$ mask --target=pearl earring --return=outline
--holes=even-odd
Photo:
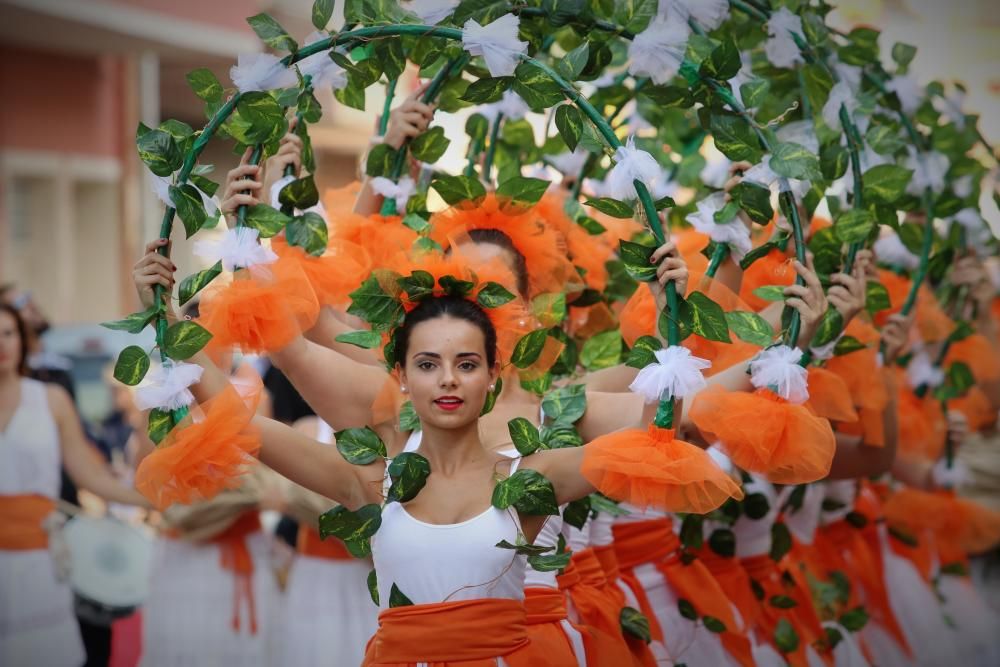
[[[401,388],[400,388],[402,393],[407,393],[407,389],[405,386],[401,386]]]
[[[490,392],[495,391],[495,385],[490,385],[489,388]]]

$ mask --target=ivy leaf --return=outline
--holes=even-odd
[[[593,207],[611,217],[623,219],[633,217],[633,209],[631,205],[622,201],[608,197],[600,197],[602,198],[589,199],[583,203],[584,205]]]
[[[651,364],[656,362],[655,352],[662,349],[662,344],[658,339],[652,336],[643,336],[636,340],[627,357],[624,365],[634,368],[641,369]]]
[[[478,304],[486,308],[497,308],[512,301],[517,297],[497,282],[487,282],[479,291],[476,298]]]
[[[685,549],[696,551],[702,548],[703,544],[703,532],[702,528],[705,516],[696,514],[687,514],[683,518],[679,535],[680,542]]]
[[[284,29],[280,24],[267,14],[262,13],[246,19],[248,24],[265,44],[279,51],[289,51],[293,53],[299,49],[296,42]]]
[[[780,285],[766,285],[755,289],[751,292],[759,298],[766,301],[783,301],[785,297],[784,292],[785,287]]]
[[[250,125],[238,138],[243,143],[258,143],[267,144],[278,140],[286,132],[287,124],[283,108],[279,102],[268,93],[260,92],[251,92],[243,95],[237,105],[237,111],[240,118]]]
[[[567,314],[567,309],[566,296],[564,292],[556,293],[543,293],[533,299],[531,303],[532,314],[536,317],[543,326],[550,327],[555,327],[562,323]]]
[[[759,78],[754,78],[745,82],[740,85],[740,94],[745,106],[749,109],[755,108],[761,105],[764,101],[770,89],[770,80]]]
[[[508,432],[515,447],[522,456],[526,456],[533,453],[542,446],[538,430],[530,421],[523,417],[519,417],[508,421]]]
[[[487,393],[483,408],[481,412],[481,416],[490,413],[493,409],[498,398],[502,390],[503,384],[502,378],[498,377],[495,384],[495,389]]]
[[[634,279],[641,282],[648,282],[654,280],[656,276],[657,266],[651,263],[651,257],[656,248],[645,245],[624,240],[619,240],[619,257],[623,263],[628,274]]]
[[[380,458],[385,458],[387,454],[386,446],[379,436],[369,427],[344,429],[335,433],[336,447],[345,460],[354,465],[367,465]]]
[[[642,89],[639,95],[651,101],[660,109],[681,108],[687,108],[691,106],[693,102],[690,93],[687,88],[678,86],[658,86],[646,85]]]
[[[782,609],[788,609],[796,607],[798,603],[793,599],[785,595],[774,595],[769,600],[769,604],[774,607]]]
[[[509,76],[504,77],[486,78],[482,78],[470,84],[461,99],[472,104],[485,104],[497,102],[502,98],[504,91],[508,90],[514,82],[514,78]]]
[[[770,557],[775,561],[779,561],[792,549],[792,541],[791,534],[788,528],[784,523],[779,522],[772,525],[771,531],[772,543],[770,551]]]
[[[153,174],[163,177],[169,177],[182,165],[183,156],[175,140],[168,132],[159,129],[147,130],[137,136],[137,147],[140,158]],[[145,128],[140,123],[140,132]]]
[[[498,188],[496,193],[498,197],[506,198],[520,205],[532,205],[538,202],[548,189],[550,182],[543,179],[515,176],[504,181]]]
[[[589,371],[616,366],[620,361],[623,343],[620,330],[615,329],[594,335],[585,342],[580,354],[580,363]]]
[[[844,322],[843,317],[837,309],[831,306],[824,314],[814,337],[811,342],[811,346],[816,347],[821,347],[834,341],[844,328]]]
[[[246,223],[247,226],[258,230],[260,238],[270,238],[275,236],[282,231],[292,218],[272,207],[265,204],[257,204],[247,208]]]
[[[406,606],[412,606],[413,602],[399,589],[395,583],[392,583],[390,590],[389,607],[392,608]]]
[[[564,424],[572,424],[579,420],[586,411],[586,386],[582,384],[574,384],[558,388],[546,394],[542,402],[542,410],[548,420]]]
[[[368,573],[366,582],[369,593],[374,604],[377,606],[379,605],[379,595],[377,581],[377,574],[374,568]]]
[[[186,360],[202,349],[213,336],[210,332],[194,321],[186,320],[174,324],[168,328],[163,343],[164,352],[171,358],[175,360]]]
[[[119,355],[114,367],[113,375],[115,379],[129,386],[135,386],[144,378],[150,366],[150,358],[141,347],[133,345],[124,348]]]
[[[820,153],[820,164],[822,173],[824,178],[829,181],[833,181],[839,179],[846,173],[850,160],[850,155],[848,149],[838,143],[833,143],[823,148]]]
[[[865,135],[865,143],[869,145],[875,152],[881,155],[889,155],[897,152],[906,144],[905,140],[901,137],[898,128],[886,125],[878,124],[873,122],[869,128]]]
[[[911,62],[916,54],[917,49],[913,46],[902,42],[898,42],[893,45],[891,52],[892,58],[901,70],[905,70]]]
[[[741,181],[729,192],[733,199],[747,214],[753,221],[762,224],[767,224],[773,218],[774,213],[770,198],[771,194],[770,189],[761,185],[748,181]]]
[[[834,348],[834,356],[841,356],[866,348],[866,346],[854,337],[844,335],[837,343]]]
[[[518,555],[523,555],[528,556],[545,554],[555,549],[555,547],[529,544],[525,543],[512,544],[506,540],[502,540],[494,547],[514,551]]]
[[[385,501],[405,503],[413,499],[425,485],[431,471],[429,461],[421,455],[415,452],[403,452],[393,458],[386,469],[392,481]]]
[[[350,552],[356,557],[364,557],[370,554],[370,539],[377,531],[381,525],[381,507],[377,504],[368,504],[353,512],[342,506],[338,506],[326,512],[319,517],[319,531],[321,538],[325,539],[329,536],[333,536],[343,541]]]
[[[386,331],[395,326],[401,319],[404,313],[403,305],[397,295],[388,293],[383,287],[377,275],[372,275],[364,281],[358,289],[349,294],[352,300],[347,312],[360,317],[367,322],[377,331]]]
[[[134,334],[140,333],[157,314],[156,306],[155,305],[146,310],[131,314],[120,320],[100,323],[100,326],[111,330],[124,331]]]
[[[437,126],[419,135],[411,142],[410,147],[411,154],[418,160],[430,164],[434,163],[443,156],[450,144],[450,140],[445,135],[445,131],[443,127]]]
[[[898,201],[903,194],[913,175],[912,171],[893,164],[885,164],[869,168],[863,175],[863,195],[866,201],[874,201],[889,204],[893,204]]]
[[[873,281],[869,281],[866,285],[866,310],[873,315],[882,310],[890,308],[892,304],[890,298],[887,288],[879,282]]]
[[[372,349],[377,347],[381,344],[382,340],[381,336],[375,332],[367,330],[357,330],[343,333],[335,337],[335,341],[356,346],[363,349]]]
[[[782,240],[769,241],[764,243],[747,253],[740,262],[740,267],[745,270],[751,266],[757,260],[767,255],[773,250],[782,248]]]
[[[783,653],[790,653],[795,651],[799,645],[799,637],[790,622],[784,618],[780,618],[776,626],[774,637],[775,646]]]
[[[184,278],[180,284],[179,289],[179,304],[183,306],[222,272],[222,267],[221,260],[209,268]]]
[[[639,610],[626,606],[621,609],[619,620],[621,628],[624,634],[641,640],[648,644],[652,639],[649,620]]]
[[[558,84],[546,73],[535,65],[523,62],[517,66],[514,75],[513,89],[528,105],[534,111],[542,111],[555,106],[564,99],[562,91]]]
[[[510,362],[518,368],[524,369],[530,367],[539,357],[544,347],[547,331],[544,329],[539,329],[529,333],[520,339],[515,346]]]
[[[415,270],[408,276],[400,277],[397,282],[399,286],[407,295],[410,300],[419,300],[433,293],[435,285],[434,277],[430,273],[420,270]]]
[[[477,179],[466,176],[460,176],[440,175],[432,181],[431,186],[442,198],[448,205],[454,205],[463,201],[476,201],[486,196],[486,189]]]
[[[698,614],[693,604],[688,600],[681,597],[678,601],[678,611],[682,618],[693,621],[697,621],[698,617]]]
[[[747,161],[755,164],[761,160],[763,153],[758,139],[748,121],[739,115],[729,114],[713,114],[710,119],[710,131],[717,149],[732,161]]]
[[[366,175],[373,177],[389,177],[395,160],[397,151],[387,144],[378,144],[369,151],[368,157],[366,163]]]
[[[565,552],[547,555],[536,555],[528,556],[527,561],[528,565],[533,569],[539,572],[545,572],[560,571],[568,567],[571,557],[571,552]]]
[[[319,194],[312,174],[295,180],[283,187],[279,193],[279,201],[282,206],[288,206],[302,210],[316,206],[319,201]]]
[[[466,297],[471,293],[475,286],[474,282],[458,279],[451,275],[446,275],[439,278],[438,283],[446,294],[454,296]]]
[[[148,418],[147,433],[151,441],[155,444],[160,444],[174,426],[173,418],[170,412],[162,410],[158,408],[153,408],[150,412]]]
[[[556,111],[555,120],[556,126],[559,133],[569,150],[574,151],[582,134],[583,122],[582,116],[578,109],[572,104],[563,104],[558,107]]]
[[[585,41],[560,59],[556,66],[556,71],[568,81],[574,81],[578,79],[588,62],[590,53],[589,48],[589,43]],[[571,146],[569,150],[575,150]],[[572,5],[574,3],[564,3]]]
[[[862,630],[869,620],[869,616],[864,607],[857,607],[841,615],[838,620],[839,624],[852,633],[858,632]]]
[[[719,305],[703,293],[697,291],[690,294],[687,299],[681,301],[679,312],[680,322],[690,331],[709,340],[731,343],[725,312]]]
[[[318,30],[324,30],[331,19],[334,8],[334,0],[314,0],[311,15],[312,24]],[[375,604],[378,604],[376,592]]]
[[[303,248],[308,255],[315,257],[323,256],[328,245],[328,230],[324,220],[318,213],[308,211],[293,218],[287,223],[285,231],[287,240],[289,245]]]
[[[575,447],[583,445],[583,440],[573,425],[561,422],[557,422],[551,425],[542,426],[540,430],[540,438],[547,449],[557,449]]]
[[[768,347],[776,334],[770,324],[757,313],[745,311],[732,311],[725,313],[725,319],[730,330],[741,340],[762,347]]]
[[[726,625],[720,620],[711,616],[704,616],[702,620],[705,626],[709,631],[717,634],[726,632]]]
[[[186,75],[186,79],[190,87],[196,96],[206,102],[213,103],[218,103],[222,101],[224,91],[222,86],[213,72],[206,68],[198,68],[190,72]]]
[[[860,243],[865,241],[877,224],[872,213],[865,209],[851,209],[838,216],[833,228],[838,238],[845,243]]]
[[[791,142],[783,142],[775,146],[769,163],[771,169],[779,175],[795,179],[815,181],[822,180],[823,176],[820,167],[818,157],[802,145]]]
[[[699,72],[703,76],[723,81],[729,80],[738,73],[742,65],[739,49],[731,38],[724,38],[719,46],[714,49],[709,57],[702,61]]]
[[[716,529],[710,534],[709,541],[709,547],[718,555],[728,558],[735,556],[736,548],[736,538],[734,532],[729,529]]]
[[[519,469],[510,477],[498,483],[494,489],[492,497],[492,506],[502,510],[512,506],[524,515],[558,515],[559,509],[554,489],[550,481],[539,472],[528,469]]]
[[[581,530],[590,516],[591,508],[591,504],[590,497],[585,497],[571,502],[566,505],[563,511],[563,522]]]
[[[766,496],[761,493],[751,493],[744,498],[743,505],[744,513],[749,518],[753,520],[759,520],[765,517],[770,510],[770,504]]]

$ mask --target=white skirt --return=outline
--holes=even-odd
[[[355,667],[362,662],[367,642],[377,628],[378,607],[373,603],[367,587],[367,577],[371,569],[371,563],[361,560],[335,560],[297,555],[291,569],[285,596],[286,622],[278,653],[283,664],[300,667]]]
[[[907,655],[894,636],[887,631],[881,624],[870,619],[861,631],[861,636],[870,652],[875,664],[881,667],[912,667],[915,661]]]
[[[1000,617],[987,604],[968,578],[950,575],[944,575],[939,578],[938,589],[944,599],[944,611],[954,624],[959,638],[959,645],[962,652],[962,663],[967,667],[994,667],[1000,664]]]
[[[35,550],[0,551],[0,664],[4,667],[24,667],[40,665],[55,667],[78,667],[85,661],[85,654],[73,608],[73,596],[68,584],[57,581],[53,561],[48,549]]]
[[[233,617],[236,597],[236,576],[220,566],[220,550],[217,545],[192,543],[181,540],[157,539],[154,551],[150,595],[143,609],[143,667],[265,667],[271,663],[275,609],[279,593],[269,557],[269,538],[258,532],[247,537],[247,545],[253,559],[254,569],[251,581],[257,628],[257,633],[251,633],[251,617],[247,599],[239,598],[239,630],[233,629]]]
[[[825,629],[832,629],[837,631],[841,634],[841,639],[836,645],[833,650],[833,654],[835,667],[871,667],[868,661],[862,652],[854,635],[842,626],[835,622],[825,622],[822,624]]]

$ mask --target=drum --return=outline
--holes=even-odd
[[[76,596],[78,612],[96,622],[103,622],[130,615],[148,596],[153,543],[150,537],[137,528],[113,518],[97,518],[79,515],[66,523],[64,535],[70,554],[70,584]]]

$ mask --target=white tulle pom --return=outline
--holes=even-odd
[[[225,231],[219,240],[199,240],[194,243],[194,254],[213,264],[221,261],[223,269],[230,272],[240,268],[251,268],[257,266],[269,264],[277,260],[277,255],[271,250],[259,244],[259,230],[247,227],[236,227]]]
[[[276,209],[280,210],[281,206],[279,196],[282,189],[289,184],[298,179],[293,175],[290,175],[282,177],[271,186],[270,196],[271,206]]]
[[[728,18],[730,9],[728,0],[669,0],[668,11],[678,12],[684,19],[691,18],[703,28],[710,31],[716,29]]]
[[[623,200],[631,200],[637,197],[634,181],[638,180],[644,183],[649,189],[660,176],[661,168],[654,158],[647,152],[635,147],[633,137],[629,137],[626,145],[618,148],[614,156],[615,163],[606,178],[605,182],[613,198]]]
[[[628,48],[629,64],[629,73],[637,77],[649,77],[656,85],[661,85],[669,81],[678,71],[683,60],[690,29],[686,22],[679,16],[666,17],[661,15],[653,19],[645,30],[635,36]]]
[[[506,90],[499,101],[485,105],[478,111],[491,122],[501,113],[506,120],[518,120],[524,118],[526,114],[530,111],[530,108],[520,95],[512,90]]]
[[[151,186],[158,199],[167,206],[172,207],[176,206],[170,195],[169,189],[173,182],[171,177],[163,177],[147,172],[150,178]],[[218,205],[214,199],[196,187],[201,199],[207,215],[211,218],[215,216],[218,210]]]
[[[527,53],[528,42],[518,40],[519,18],[513,14],[506,14],[485,26],[481,25],[470,18],[464,25],[462,31],[463,48],[473,56],[483,56],[492,77],[512,76],[521,56]]]
[[[821,346],[810,346],[810,352],[814,360],[821,361],[825,361],[833,358],[836,346],[845,335],[842,331],[835,339]]]
[[[970,482],[971,480],[971,473],[967,466],[960,460],[954,459],[950,467],[945,459],[939,459],[932,470],[932,477],[934,484],[938,487],[945,489],[956,489]]]
[[[716,152],[709,156],[705,165],[700,172],[699,177],[705,184],[713,188],[722,189],[730,177],[730,169],[732,162],[722,154]]]
[[[256,53],[252,54],[239,54],[238,59],[238,64],[230,69],[230,76],[235,86],[243,93],[258,91],[265,91],[297,85],[297,79],[294,71],[286,67],[277,56],[266,53]]]
[[[859,103],[857,96],[846,81],[839,81],[832,89],[828,99],[822,110],[822,115],[825,122],[830,128],[836,131],[840,131],[842,127],[840,116],[840,110],[841,106],[845,106],[848,114],[853,114],[858,107]]]
[[[702,358],[694,357],[688,349],[681,346],[672,346],[655,352],[656,363],[648,365],[640,371],[635,379],[629,386],[630,390],[644,397],[647,403],[683,398],[704,387],[706,383],[701,370],[711,367],[711,362]]]
[[[797,34],[804,40],[801,19],[783,6],[779,11],[773,13],[767,25],[769,38],[765,45],[765,52],[769,62],[776,67],[783,68],[788,68],[805,61],[791,33]]]
[[[767,388],[791,403],[800,404],[809,399],[807,372],[799,363],[802,356],[802,350],[784,345],[779,345],[762,351],[750,362],[751,382],[755,388]]]
[[[917,388],[923,386],[928,387],[932,389],[941,385],[945,379],[945,372],[940,368],[935,366],[928,355],[925,350],[920,350],[914,353],[906,370],[909,383],[912,388]]]
[[[406,210],[406,204],[417,190],[417,184],[408,176],[403,176],[398,183],[394,183],[389,179],[384,176],[376,176],[372,181],[372,190],[386,198],[396,200],[396,211],[400,213]]]
[[[879,262],[909,270],[915,270],[919,265],[919,256],[910,251],[903,243],[897,233],[890,231],[880,236],[873,246],[876,257]]]
[[[923,87],[911,76],[907,75],[893,77],[885,85],[886,89],[896,94],[905,113],[910,114],[916,111],[920,104],[924,91]]]
[[[200,381],[203,371],[200,365],[168,360],[161,366],[150,373],[146,382],[136,390],[134,397],[136,407],[140,410],[158,409],[168,411],[176,410],[191,404],[195,399],[188,388]]]
[[[716,223],[713,216],[725,206],[725,193],[717,192],[705,198],[697,203],[697,211],[688,215],[686,219],[698,231],[707,235],[717,243],[723,243],[729,246],[733,258],[737,261],[741,260],[752,248],[749,229],[738,217],[727,223]]]
[[[459,3],[459,0],[414,0],[401,4],[404,9],[418,16],[424,24],[435,25],[452,14]]]
[[[578,177],[590,154],[589,151],[578,147],[574,152],[563,152],[553,156],[547,156],[545,159],[556,169],[563,174],[569,176]]]
[[[331,59],[327,51],[322,51],[300,61],[297,65],[302,75],[311,77],[311,85],[313,89],[320,90],[331,88],[338,91],[348,85],[347,71]],[[306,38],[304,46],[308,46],[329,37],[327,33],[320,31],[315,31]]]
[[[921,154],[912,146],[906,146],[910,153],[905,162],[906,167],[913,170],[913,175],[907,187],[907,193],[916,196],[921,196],[926,188],[930,188],[933,193],[938,194],[944,191],[946,174],[950,166],[948,159],[945,155],[937,151],[931,151]]]

